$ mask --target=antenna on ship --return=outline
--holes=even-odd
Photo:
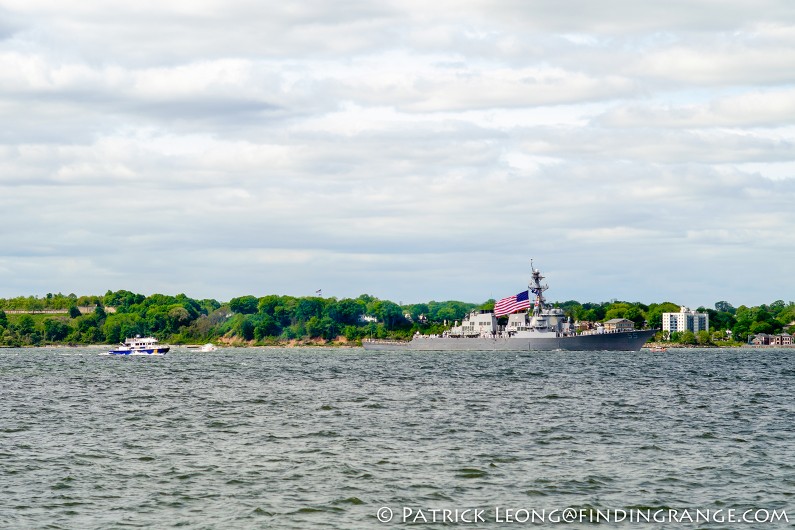
[[[528,286],[530,292],[534,293],[536,297],[533,309],[533,315],[539,315],[541,311],[545,309],[546,305],[542,292],[548,289],[548,284],[541,285],[541,281],[544,277],[541,275],[540,270],[535,269],[533,265],[533,260],[531,257],[531,266],[532,278],[531,282]]]

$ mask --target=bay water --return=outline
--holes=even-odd
[[[528,521],[527,514],[615,512],[601,527],[727,528],[727,511],[756,515],[757,522],[740,522],[744,528],[782,528],[795,526],[795,349],[678,349],[665,352],[367,352],[361,349],[220,349],[210,354],[177,349],[162,357],[100,357],[98,348],[0,349],[0,528],[390,528],[422,523],[433,526],[593,528],[584,518],[565,524],[554,518]],[[645,523],[615,514],[664,513],[664,521]],[[706,521],[677,520],[670,511],[695,517],[697,511],[723,514]],[[790,519],[765,520],[774,510]]]

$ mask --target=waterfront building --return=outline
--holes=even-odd
[[[786,333],[782,333],[774,335],[771,335],[763,333],[759,333],[753,337],[750,342],[751,344],[761,346],[792,346],[794,342],[793,336]]]
[[[678,332],[691,331],[695,333],[699,331],[709,331],[708,313],[700,313],[691,310],[685,306],[681,306],[679,313],[662,313],[662,327],[663,331],[672,332]]]
[[[750,342],[751,344],[756,345],[770,345],[770,336],[764,333],[760,333],[756,335]]]
[[[630,331],[634,329],[635,325],[633,321],[628,319],[622,318],[616,318],[605,321],[604,326],[606,331]]]

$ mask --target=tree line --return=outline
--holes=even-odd
[[[452,301],[400,305],[364,294],[356,298],[299,297],[272,295],[257,297],[250,295],[234,298],[225,303],[212,299],[193,299],[183,294],[173,296],[158,294],[147,296],[122,290],[108,292],[103,296],[83,296],[56,294],[0,299],[0,346],[34,346],[50,344],[107,344],[121,342],[128,337],[153,335],[165,343],[178,344],[212,342],[257,345],[277,345],[289,342],[358,343],[365,337],[407,339],[415,333],[440,333],[474,309],[494,309],[494,299],[481,304]],[[744,342],[752,335],[759,333],[795,332],[795,303],[778,300],[768,305],[735,308],[726,301],[717,302],[714,309],[697,308],[709,314],[710,332],[680,333],[668,337],[658,333],[657,340],[671,340],[688,344],[723,344],[730,340]],[[637,327],[661,328],[662,313],[679,311],[679,305],[668,302],[647,305],[637,302],[614,301],[597,303],[581,303],[571,300],[554,304],[576,321],[601,322],[615,318],[625,318],[633,321]],[[94,307],[84,315],[78,307]],[[63,311],[55,315],[45,311]]]

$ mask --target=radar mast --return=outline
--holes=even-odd
[[[532,275],[531,280],[528,286],[530,292],[534,293],[536,297],[533,309],[533,316],[539,316],[542,310],[546,309],[546,304],[543,292],[549,288],[547,284],[542,285],[541,282],[544,278],[539,270],[533,267],[533,261],[531,258],[531,269]]]

